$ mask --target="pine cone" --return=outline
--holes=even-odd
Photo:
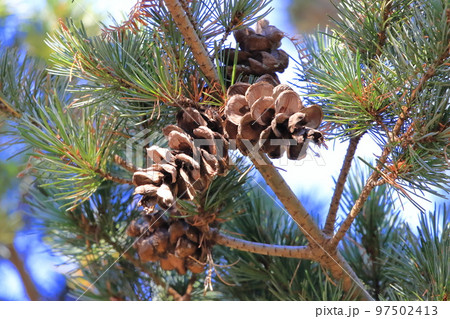
[[[224,111],[226,118],[225,125],[226,135],[231,138],[236,137],[238,148],[247,155],[249,142],[253,145],[259,144],[261,150],[271,158],[278,158],[282,156],[286,149],[283,145],[287,145],[288,159],[300,159],[306,156],[307,145],[310,141],[319,145],[323,143],[323,134],[315,129],[320,126],[323,116],[320,106],[314,105],[305,108],[299,96],[288,86],[284,84],[274,85],[268,81],[269,77],[262,77],[254,85],[239,82],[227,89],[228,99]]]
[[[144,209],[146,213],[152,213],[156,205],[164,209],[171,208],[177,198],[191,200],[195,197],[196,192],[206,189],[214,176],[225,174],[228,167],[228,142],[224,136],[223,121],[217,112],[210,107],[200,111],[192,107],[186,107],[177,114],[177,125],[168,125],[163,129],[163,133],[167,138],[170,149],[153,146],[147,149],[147,155],[153,164],[146,169],[138,171],[133,175],[133,182],[136,187],[135,194],[143,195],[140,204]]]
[[[189,224],[182,219],[178,218],[167,217],[165,213],[160,210],[152,214],[145,215],[137,221],[133,221],[127,230],[127,234],[132,237],[137,237],[138,239],[134,245],[142,262],[155,262],[159,261],[162,269],[167,270],[176,270],[179,274],[183,275],[189,270],[194,273],[199,273],[203,272],[206,256],[212,243],[206,240],[200,244],[200,238],[204,238],[199,229]],[[171,214],[180,215],[174,209]]]
[[[227,75],[230,77],[233,71],[234,60],[238,60],[236,68],[237,75],[246,76],[250,75],[261,76],[266,74],[270,74],[276,78],[275,72],[282,72],[288,67],[289,57],[287,53],[279,48],[281,45],[281,40],[284,36],[284,33],[274,26],[270,25],[267,20],[259,20],[256,27],[256,32],[250,28],[241,29],[234,32],[234,36],[239,45],[240,50],[229,48],[222,50],[221,60],[227,67]]]

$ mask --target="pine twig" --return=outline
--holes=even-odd
[[[218,75],[216,69],[213,64],[201,40],[196,32],[194,27],[190,21],[180,2],[177,0],[164,0],[165,3],[172,16],[180,31],[184,37],[186,42],[190,47],[195,58],[198,63],[200,68],[212,85],[220,83]]]
[[[330,235],[333,233],[336,220],[337,213],[344,188],[351,166],[358,144],[361,139],[362,135],[360,135],[350,139],[350,141],[338,179],[336,185],[332,199],[327,217],[325,226],[323,231],[325,235]]]
[[[17,269],[24,284],[25,289],[27,294],[31,301],[36,301],[40,300],[40,295],[35,286],[32,279],[27,271],[25,266],[13,244],[8,245],[8,249],[11,255],[10,260]]]
[[[367,181],[360,195],[351,210],[335,235],[330,241],[330,245],[332,249],[336,249],[337,245],[343,238],[349,229],[357,215],[358,215],[364,205],[372,190],[376,186],[376,182],[380,174],[378,171],[374,171]]]
[[[109,180],[120,184],[124,184],[133,185],[132,181],[130,180],[124,179],[117,177],[113,176],[99,168],[95,170],[95,172],[107,180]]]
[[[305,246],[286,246],[269,244],[265,244],[256,242],[252,242],[241,239],[236,238],[223,234],[216,232],[214,236],[214,239],[217,244],[227,247],[243,251],[255,253],[265,255],[274,256],[303,259],[313,260],[313,256],[309,247]]]
[[[0,112],[2,112],[12,116],[13,117],[19,119],[23,116],[16,111],[5,101],[0,97]]]
[[[138,167],[137,169],[133,164],[128,162],[124,159],[118,155],[115,155],[114,158],[114,162],[126,170],[132,173],[134,173],[138,171]]]
[[[450,54],[450,44],[448,44],[443,53],[438,58],[427,70],[421,78],[416,88],[412,92],[410,97],[407,102],[407,105],[402,108],[402,112],[399,117],[394,127],[392,132],[394,137],[398,135],[403,125],[407,118],[408,114],[411,109],[412,105],[419,95],[419,94],[424,88],[428,80],[432,78],[436,73],[436,68],[444,63],[445,60],[449,58]]]
[[[376,52],[376,56],[380,56],[382,52],[383,46],[385,45],[387,36],[386,35],[386,31],[388,27],[389,23],[389,18],[392,12],[391,13],[392,5],[392,1],[388,0],[384,9],[382,13],[383,15],[383,21],[381,26],[381,30],[378,34],[378,44]]]

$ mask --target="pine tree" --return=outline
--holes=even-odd
[[[419,236],[399,221],[390,196],[395,192],[414,202],[416,193],[427,192],[442,196],[448,191],[449,89],[450,9],[446,1],[380,0],[341,1],[337,8],[340,14],[335,29],[296,42],[299,54],[298,79],[307,83],[306,88],[293,88],[280,83],[276,74],[288,67],[288,56],[280,47],[284,33],[263,19],[270,10],[269,1],[251,0],[217,1],[141,0],[135,5],[126,22],[103,28],[102,34],[88,35],[81,22],[64,21],[46,42],[54,52],[48,64],[18,54],[13,48],[0,50],[0,111],[7,126],[6,134],[22,142],[30,160],[24,172],[36,178],[27,200],[54,250],[63,255],[74,268],[68,277],[74,298],[121,300],[194,300],[216,299],[261,300],[448,299],[448,207],[438,207],[428,220],[422,217]],[[350,141],[323,227],[289,187],[269,158],[278,158],[285,153],[290,160],[304,157],[309,144],[322,145],[328,140]],[[379,146],[375,163],[365,162],[369,173],[356,169],[348,179],[358,145],[365,134],[373,138]],[[267,183],[278,202],[271,201],[266,189],[258,190],[257,178]],[[339,206],[344,213],[344,220],[337,223]],[[233,34],[237,46],[226,44]],[[400,231],[407,231],[408,237],[401,240]],[[141,162],[147,156],[152,163]]]

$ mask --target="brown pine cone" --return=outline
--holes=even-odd
[[[209,241],[200,242],[200,238],[204,238],[201,231],[197,228],[189,224],[185,220],[178,218],[168,217],[161,210],[149,215],[145,215],[137,221],[133,221],[126,231],[129,236],[138,238],[133,247],[137,250],[139,258],[142,262],[155,262],[159,261],[160,265],[163,270],[174,270],[183,275],[189,270],[194,273],[199,273],[203,272],[207,253],[213,244]],[[179,215],[176,211],[172,211],[172,214]]]
[[[274,85],[269,82],[270,77],[266,76],[262,82],[260,78],[255,84],[237,83],[228,89],[228,99],[224,108],[226,136],[230,138],[236,137],[236,144],[243,154],[247,154],[250,148],[259,142],[260,149],[271,158],[280,158],[287,149],[288,159],[301,159],[306,155],[306,151],[309,141],[319,145],[323,143],[323,134],[316,130],[320,125],[323,117],[323,113],[319,105],[315,105],[305,108],[298,94],[288,86],[284,84]]]
[[[250,75],[259,76],[270,74],[276,78],[275,72],[283,72],[288,67],[289,61],[289,57],[287,53],[279,48],[281,45],[281,41],[285,34],[274,26],[270,25],[267,20],[261,20],[257,22],[256,31],[250,28],[241,29],[234,32],[235,41],[239,44],[239,50],[228,48],[221,50],[220,59],[225,65],[227,70],[227,76],[230,77],[233,71],[233,66],[236,60],[238,62],[235,68],[236,74],[244,77]]]

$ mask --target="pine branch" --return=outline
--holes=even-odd
[[[112,175],[99,168],[95,170],[95,172],[105,179],[108,180],[121,184],[133,185],[132,181],[130,180],[120,178]]]
[[[387,180],[382,171],[395,146],[396,145],[389,144],[384,147],[382,154],[378,160],[378,164],[375,170],[368,179],[357,201],[333,238],[331,239],[330,244],[331,248],[336,248],[338,244],[343,238],[351,226],[354,220],[359,213],[373,188],[383,183],[387,182],[399,187],[394,181]],[[397,120],[391,133],[393,137],[397,137],[399,134],[403,125],[408,118],[414,103],[425,89],[429,80],[435,76],[438,67],[442,65],[449,57],[450,51],[450,43],[443,50],[441,54],[425,72],[420,79],[416,87],[412,91],[411,95],[407,100],[406,105],[402,107],[402,111]],[[384,180],[379,180],[380,176],[386,179]]]
[[[410,97],[407,102],[406,106],[402,107],[402,112],[399,117],[392,131],[393,136],[397,136],[400,131],[402,126],[406,120],[409,112],[411,109],[413,104],[419,96],[419,95],[424,89],[427,83],[436,73],[436,69],[443,64],[445,60],[449,58],[450,52],[450,44],[448,44],[441,55],[437,59],[432,65],[428,67],[427,71],[422,76],[417,86],[412,92]],[[447,23],[450,24],[450,22]]]
[[[4,100],[0,97],[0,112],[2,112],[12,116],[13,117],[19,119],[23,116],[17,112]]]
[[[383,13],[383,18],[381,26],[382,30],[378,33],[378,44],[376,52],[376,56],[380,56],[382,52],[383,46],[385,45],[387,37],[386,34],[386,30],[389,24],[389,19],[391,12],[392,4],[393,0],[388,0],[384,8]]]
[[[361,282],[349,265],[336,250],[337,246],[326,244],[327,240],[317,225],[306,210],[265,154],[259,153],[259,159],[251,158],[252,162],[264,178],[275,194],[285,207],[287,211],[297,224],[302,232],[308,240],[312,250],[313,255],[315,256],[314,260],[317,260],[327,268],[328,268],[336,279],[342,279],[344,288],[347,292],[355,286],[355,294],[361,298],[367,300],[373,299],[365,289]]]
[[[351,299],[357,299],[369,301],[374,301],[373,297],[368,293],[364,285],[342,255],[336,251],[332,254],[324,254],[319,257],[320,258],[319,262],[325,269],[329,269],[332,274],[334,278],[342,279],[343,287],[345,291],[353,291]]]
[[[336,220],[337,213],[344,188],[351,166],[353,158],[362,135],[360,135],[350,139],[350,141],[338,179],[336,183],[335,190],[331,202],[325,226],[323,231],[326,235],[330,235],[333,233]]]
[[[13,244],[7,246],[11,254],[10,260],[17,269],[24,284],[25,289],[27,294],[31,301],[40,301],[40,295],[35,286],[32,279],[27,271],[24,263],[21,259],[18,253]]]
[[[293,258],[313,260],[313,256],[309,247],[305,246],[288,246],[268,244],[259,243],[231,237],[220,233],[216,232],[213,237],[217,244],[238,250],[250,252],[264,255],[284,257]]]
[[[178,0],[166,0],[164,1],[180,31],[183,35],[186,41],[190,47],[194,56],[198,63],[200,68],[212,85],[221,83],[220,82],[216,69],[213,64],[209,57],[207,52],[201,40],[195,30],[187,15],[182,6]]]
[[[378,171],[374,171],[367,181],[359,197],[353,206],[351,210],[335,235],[330,241],[330,245],[334,250],[343,238],[351,226],[354,220],[361,210],[370,194],[371,190],[376,186],[376,182],[380,174]]]
[[[260,152],[258,159],[250,155],[250,157],[257,170],[261,173],[266,182],[271,188],[275,194],[285,207],[287,211],[307,238],[310,243],[317,245],[321,245],[325,239],[320,229],[309,214],[275,167],[264,153]]]

